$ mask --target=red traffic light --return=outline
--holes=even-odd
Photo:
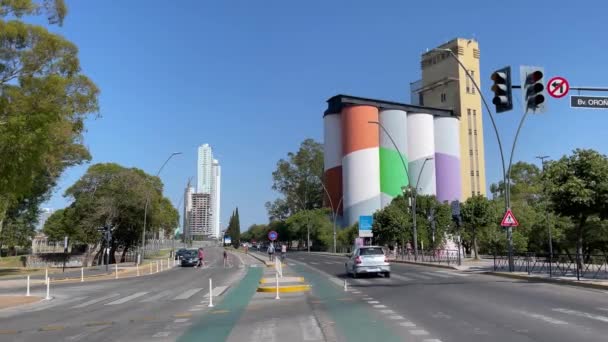
[[[537,70],[527,76],[526,82],[529,83],[535,83],[542,79],[543,78],[543,74],[541,71]]]
[[[494,72],[491,76],[491,80],[495,81],[502,81],[502,82],[506,81],[507,77],[507,75],[506,73],[497,71],[498,72]]]

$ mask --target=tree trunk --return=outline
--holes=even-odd
[[[125,261],[125,257],[129,247],[125,247],[123,250],[120,260],[121,263],[124,263]]]
[[[109,262],[111,264],[116,263],[115,253],[116,253],[117,246],[114,244],[113,243],[110,249],[110,253]]]

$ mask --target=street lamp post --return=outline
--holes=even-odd
[[[151,190],[148,190],[146,197],[144,212],[143,230],[142,235],[142,251],[140,260],[140,264],[143,260],[145,256],[145,246],[146,248],[145,242],[147,218],[147,212],[149,204]],[[181,152],[174,152],[168,157],[159,169],[156,174],[157,178],[161,172],[170,159],[177,155],[179,155],[183,153]]]
[[[321,184],[326,194],[331,206],[333,215],[333,253],[336,253],[336,224],[339,207],[340,207],[343,197],[340,198],[340,200],[335,208],[335,210],[332,201],[331,196],[328,190],[324,184],[322,180],[321,179]]]
[[[415,187],[410,189],[412,193],[411,199],[412,211],[413,223],[414,245],[414,249],[415,261],[417,261],[418,251],[417,236],[417,232],[416,209],[417,205],[418,187],[421,175],[427,162],[434,159],[431,157],[427,157],[424,161],[422,166],[419,172]]]

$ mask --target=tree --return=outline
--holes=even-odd
[[[232,237],[232,245],[236,248],[238,248],[240,244],[240,221],[238,207],[237,207],[235,211],[234,220],[234,226],[232,232],[231,231]]]
[[[62,37],[40,26],[25,23],[22,18],[45,13],[50,24],[61,24],[68,10],[62,0],[47,0],[40,2],[29,0],[8,0],[0,2],[0,130],[0,216],[0,232],[8,222],[24,221],[22,216],[7,217],[7,213],[30,203],[37,202],[47,194],[65,169],[91,159],[83,143],[82,134],[85,129],[84,122],[89,115],[98,111],[98,90],[94,83],[81,73],[77,47]]]
[[[290,235],[293,239],[297,239],[299,242],[299,246],[304,246],[308,240],[308,232],[310,232],[311,249],[318,250],[327,250],[333,243],[333,224],[330,218],[330,213],[328,208],[322,208],[324,209],[305,210],[299,211],[295,214],[289,217],[285,222]]]
[[[587,244],[586,240],[594,236],[597,231],[602,225],[601,221],[606,219],[608,214],[608,158],[604,155],[590,149],[576,149],[572,156],[564,156],[560,160],[548,163],[544,176],[547,182],[547,190],[553,210],[560,216],[569,218],[573,223],[577,254],[582,255]]]
[[[300,210],[313,210],[323,207],[324,192],[322,183],[323,173],[323,145],[311,139],[306,139],[301,144],[297,153],[289,152],[287,160],[281,158],[277,163],[276,170],[272,173],[273,179],[273,184],[272,189],[279,192],[283,197],[271,202],[266,202],[266,207],[271,220],[283,220]]]
[[[480,233],[485,231],[496,223],[496,216],[497,218],[495,207],[487,198],[481,195],[468,198],[462,206],[461,212],[465,233],[468,233],[462,237],[470,237],[471,245],[475,259],[479,259],[479,251],[478,240]]]
[[[374,237],[374,241],[379,245],[399,243],[403,245],[407,241],[413,240],[412,219],[411,213],[407,211],[407,202],[403,196],[398,196],[387,206],[381,210],[376,211],[373,216],[373,221],[372,230]]]

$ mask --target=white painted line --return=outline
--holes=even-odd
[[[379,301],[375,301],[371,300],[373,301],[368,301],[369,304],[379,304]]]
[[[428,335],[429,333],[427,331],[423,330],[410,330],[409,333],[416,336]]]
[[[361,299],[368,301],[370,301],[374,299],[370,297],[369,297],[364,297]]]
[[[88,301],[72,307],[73,308],[83,308],[96,303],[112,298],[116,297],[120,295],[119,293],[114,293],[116,294],[113,294],[98,298],[91,300]]]
[[[587,318],[596,320],[604,322],[608,322],[608,317],[599,315],[596,315],[584,312],[579,311],[560,308],[555,308],[557,309],[553,309],[553,311],[572,315]]]
[[[288,263],[289,266],[294,266],[297,264],[292,263]]]
[[[310,264],[316,265],[320,264],[317,262],[310,262]]]
[[[423,342],[442,342],[441,340],[437,339],[424,339]]]
[[[403,320],[404,318],[403,316],[397,315],[396,315],[389,316],[389,319],[396,320]]]
[[[329,262],[327,261],[323,263],[330,265],[335,263],[333,262]]]
[[[568,323],[551,317],[539,314],[523,311],[519,311],[519,313],[528,317],[541,320],[551,324],[560,325],[567,325]]]
[[[195,312],[204,310],[204,308],[191,308],[193,309],[189,309],[188,311]]]
[[[438,273],[448,274],[454,276],[465,277],[469,277],[470,275],[471,274],[466,274],[457,272],[443,271],[435,271]]]
[[[301,332],[301,336],[303,336],[303,341],[318,341],[323,340],[323,335],[319,326],[314,316],[311,315],[307,317],[303,317],[299,320],[299,324]]]
[[[381,313],[386,314],[392,314],[396,313],[394,311],[389,309],[384,309],[386,310],[379,310]]]
[[[228,287],[226,286],[218,286],[214,288],[212,292],[214,297],[215,297],[219,296],[225,292]],[[204,298],[209,298],[209,293],[208,293],[206,294],[205,294]]]
[[[173,292],[172,290],[165,290],[155,295],[142,300],[139,302],[153,302],[157,301],[162,298],[166,296],[167,296]]]
[[[444,274],[437,272],[420,272],[428,275],[443,278],[451,278],[451,276],[449,275]]]
[[[354,290],[356,291],[351,291],[351,293],[356,294],[362,294],[360,293],[362,292],[358,291]]]
[[[134,294],[109,303],[105,304],[106,305],[116,305],[125,303],[133,299],[146,295],[149,292],[139,292]]]
[[[168,337],[170,334],[170,332],[159,332],[152,336],[153,337]]]
[[[190,319],[186,318],[177,318],[179,319],[175,319],[174,322],[177,323],[181,323],[186,322]]]
[[[379,305],[373,305],[374,308],[386,308],[386,306],[381,304],[377,304]]]
[[[604,311],[608,311],[608,308],[596,308],[599,310]]]
[[[358,283],[362,284],[367,285],[371,284],[371,281],[367,279],[356,279],[355,281]]]
[[[400,322],[399,325],[405,327],[416,327],[416,325],[414,323],[410,322]]]
[[[181,294],[173,298],[173,300],[181,300],[190,298],[192,296],[202,290],[204,289],[202,288],[194,288],[189,290],[188,290]]]
[[[391,276],[391,277],[404,281],[410,281],[414,280],[412,278],[393,273]]]

